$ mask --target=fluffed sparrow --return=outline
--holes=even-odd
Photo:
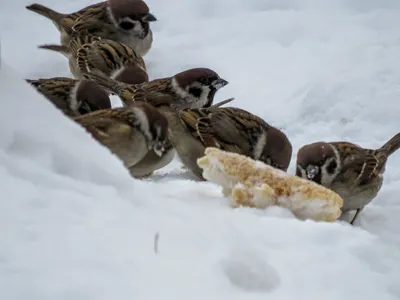
[[[35,12],[51,20],[61,34],[60,41],[62,45],[67,45],[72,33],[88,34],[93,35],[123,43],[133,48],[138,55],[143,56],[150,50],[153,42],[153,35],[149,23],[158,20],[149,12],[149,8],[145,2],[140,0],[110,0],[97,3],[86,7],[72,13],[60,13],[40,4],[36,3],[26,6],[28,10]]]
[[[303,146],[298,152],[297,157],[297,168],[296,175],[315,182],[329,188],[337,193],[343,198],[344,202],[342,209],[343,214],[356,210],[356,214],[350,223],[353,224],[364,207],[368,204],[376,197],[382,186],[386,163],[390,155],[391,155],[400,148],[400,132],[378,149],[367,149],[351,143],[342,141],[336,142],[317,142]]]
[[[167,117],[169,125],[169,138],[183,164],[197,176],[203,180],[201,168],[197,164],[197,159],[203,156],[206,147],[215,147],[227,151],[241,154],[260,161],[279,169],[286,171],[290,162],[292,151],[292,146],[286,135],[278,129],[270,125],[257,116],[242,109],[231,107],[220,107],[225,101],[213,105],[213,107],[192,109],[180,109],[172,108],[167,105],[158,107],[160,111]]]
[[[50,44],[37,46],[38,48],[56,51],[65,55],[69,61],[70,70],[73,76],[78,79],[82,79],[84,74],[92,72],[98,72],[107,77],[115,78],[115,79],[128,84],[136,84],[148,81],[145,63],[142,57],[137,55],[134,50],[125,44],[89,35],[77,35],[72,35],[68,45],[54,45]]]
[[[168,139],[168,120],[156,109],[150,105],[142,102],[143,103],[134,103],[128,107],[124,107],[102,110],[72,118],[78,123],[86,129],[94,138],[118,157],[130,171],[133,177],[140,177],[150,173],[157,169],[162,167],[169,163],[173,157],[173,150]],[[152,150],[155,155],[148,155]]]
[[[102,109],[111,108],[111,104],[110,99],[106,91],[101,88],[98,84],[87,79],[79,80],[63,77],[52,77],[54,78],[26,79],[26,81],[64,113],[68,116],[76,116]]]
[[[171,97],[173,107],[182,108],[193,108],[210,107],[213,103],[216,92],[229,83],[220,77],[215,71],[205,68],[193,68],[178,73],[171,77],[156,79],[146,83],[131,85],[123,83],[93,72],[83,75],[87,78],[96,82],[108,91],[117,94],[124,104],[128,105],[133,101],[144,101],[154,105],[153,95],[157,95],[162,94]]]

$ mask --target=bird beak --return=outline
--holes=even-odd
[[[212,86],[216,89],[218,90],[219,89],[227,85],[229,82],[221,78],[218,79],[214,81],[213,80]]]
[[[310,180],[314,179],[315,175],[316,176],[318,172],[318,167],[317,167],[313,165],[309,165],[308,167],[307,165],[306,172],[307,178]]]
[[[154,152],[160,157],[162,157],[163,153],[164,152],[160,149],[154,149]]]
[[[150,22],[157,21],[157,19],[153,14],[149,13],[147,14],[145,14],[147,15],[143,17],[142,20],[146,22]]]
[[[163,145],[155,145],[157,146],[153,147],[154,152],[160,157],[162,157],[165,151],[165,149]]]

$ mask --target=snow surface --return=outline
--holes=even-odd
[[[0,96],[4,105],[0,113],[0,299],[21,300],[72,299],[76,300],[133,299],[334,299],[400,299],[400,169],[400,152],[389,160],[385,182],[381,194],[363,211],[355,227],[341,222],[331,224],[297,220],[285,209],[271,208],[264,211],[245,208],[233,210],[222,196],[220,189],[211,183],[196,183],[187,178],[177,161],[157,173],[154,182],[132,180],[120,162],[105,149],[92,141],[82,129],[65,118],[50,104],[23,82],[22,78],[70,76],[66,59],[61,55],[35,48],[38,44],[58,41],[59,37],[51,22],[23,8],[32,1],[14,0],[2,5],[0,23],[1,48]],[[217,95],[218,101],[234,95],[235,105],[256,113],[272,124],[284,129],[293,143],[295,151],[303,144],[319,140],[350,140],[367,147],[378,147],[400,130],[398,114],[400,94],[400,0],[184,0],[147,0],[151,10],[160,20],[153,25],[155,38],[154,47],[145,58],[151,78],[170,75],[186,68],[197,66],[211,67],[231,83]],[[83,1],[42,0],[41,2],[65,13],[95,2]],[[156,248],[154,243],[157,232],[159,236]],[[289,171],[294,172],[294,159]]]

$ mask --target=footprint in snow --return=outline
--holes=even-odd
[[[246,251],[237,255],[233,255],[222,261],[222,268],[230,283],[243,290],[250,292],[270,292],[279,286],[281,281],[278,271],[263,258]]]

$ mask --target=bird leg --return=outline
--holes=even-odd
[[[353,218],[351,222],[349,223],[352,225],[354,225],[354,223],[359,214],[362,210],[363,209],[357,209],[356,213]]]

